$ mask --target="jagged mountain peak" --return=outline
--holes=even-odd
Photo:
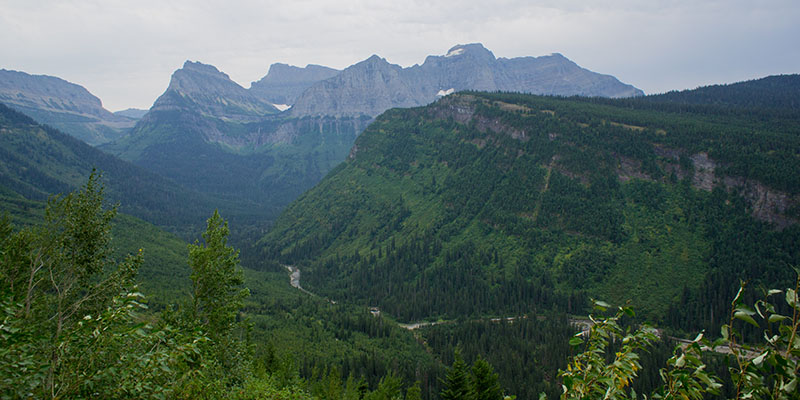
[[[334,78],[315,84],[297,98],[292,110],[293,115],[375,116],[389,108],[425,105],[448,93],[463,90],[494,91],[511,91],[538,94],[622,97],[643,95],[641,91],[629,85],[624,84],[612,76],[599,74],[582,68],[559,53],[538,57],[496,58],[494,54],[480,43],[469,43],[452,46],[444,55],[428,56],[423,64],[405,68],[395,65],[376,54],[344,70]]]
[[[495,60],[496,58],[492,52],[486,48],[480,43],[470,43],[468,44],[461,44],[451,47],[443,57],[448,58],[455,58],[461,56],[460,58],[469,57],[469,58],[480,59],[491,61]]]
[[[237,83],[231,80],[228,75],[220,71],[213,65],[190,61],[187,60],[180,69],[176,70],[172,75],[168,90],[185,90],[189,91],[200,90],[205,90],[213,87],[218,90],[222,87],[237,88],[244,89]]]
[[[230,79],[228,75],[211,65],[198,62],[186,61],[183,66],[172,74],[171,81],[165,93],[157,99],[151,111],[180,109],[186,111],[190,111],[219,118],[241,121],[252,121],[260,119],[263,115],[279,112],[272,104],[259,98],[249,91]]]
[[[204,73],[215,74],[220,74],[228,78],[228,75],[221,72],[215,66],[197,61],[186,60],[183,65],[182,70],[195,71]]]
[[[389,63],[386,59],[376,54],[373,54],[368,58],[345,69],[345,71],[362,66],[373,65],[381,65],[403,68],[398,65]]]
[[[309,64],[303,68],[282,63],[275,63],[270,66],[268,74],[258,81],[251,83],[250,90],[252,94],[265,101],[278,105],[283,105],[287,106],[293,104],[301,93],[316,83],[332,77],[341,71],[321,65]]]
[[[312,64],[307,64],[304,68],[283,63],[273,63],[270,67],[267,74],[261,80],[251,83],[251,88],[264,84],[272,83],[279,84],[283,84],[301,82],[322,80],[332,76],[339,72],[339,70],[320,65]]]

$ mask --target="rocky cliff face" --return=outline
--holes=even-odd
[[[444,95],[463,90],[494,91],[510,91],[536,94],[617,97],[642,96],[643,92],[630,85],[624,84],[612,76],[600,74],[584,69],[560,54],[539,57],[497,58],[479,43],[454,46],[444,56],[429,56],[422,65],[402,68],[375,56],[348,68],[335,77],[316,83],[298,97],[292,109],[292,114],[296,116],[319,115],[353,116],[362,115],[373,117],[390,108],[426,105]]]
[[[285,64],[277,63],[270,66],[268,74],[258,81],[251,83],[250,92],[259,98],[273,104],[284,105],[289,105],[294,104],[298,96],[304,91],[316,83],[337,75],[340,71],[335,69],[323,66],[310,64],[303,68],[292,66]]]
[[[423,97],[421,88],[411,82],[402,67],[390,63],[374,54],[366,60],[347,68],[334,77],[314,85],[300,95],[290,111],[293,116],[357,116],[361,115],[375,116],[390,108],[397,107],[411,107],[420,105]]]
[[[114,114],[103,108],[100,100],[83,87],[53,76],[31,75],[23,72],[4,70],[0,71],[0,101],[28,115],[38,122],[53,126],[92,145],[104,143],[117,138],[123,134],[124,130],[133,126],[134,121]]]
[[[174,72],[167,90],[160,96],[151,109],[152,112],[180,110],[194,112],[215,118],[240,122],[249,122],[256,121],[267,115],[279,112],[273,105],[256,97],[250,92],[231,80],[228,75],[221,72],[213,66],[195,62],[187,61],[182,68]]]

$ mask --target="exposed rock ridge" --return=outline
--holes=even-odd
[[[134,123],[131,119],[116,115],[103,108],[101,100],[81,86],[56,77],[44,75],[31,75],[23,72],[1,69],[0,74],[0,101],[28,115],[38,122],[51,125],[94,146],[112,140],[120,136],[123,130],[132,127]]]
[[[182,68],[174,72],[167,90],[156,101],[150,112],[172,110],[191,111],[216,118],[241,122],[250,122],[260,120],[266,115],[279,112],[272,104],[261,100],[229,78],[230,77],[213,66],[195,62],[187,61]]]
[[[462,90],[526,92],[534,94],[621,97],[641,96],[644,92],[634,87],[620,82],[612,76],[599,74],[582,68],[562,55],[556,54],[540,57],[496,58],[493,53],[478,43],[454,46],[443,56],[428,56],[423,64],[405,68],[391,64],[377,56],[373,56],[366,60],[347,68],[334,77],[318,82],[297,97],[291,112],[294,116],[315,115],[356,116],[361,115],[373,117],[390,108],[421,106],[432,102],[442,95]]]
[[[271,64],[267,75],[257,82],[252,82],[249,90],[252,94],[265,101],[275,104],[289,105],[294,104],[298,96],[304,91],[316,83],[337,75],[341,71],[331,68],[318,65],[310,64],[303,68],[280,63]]]

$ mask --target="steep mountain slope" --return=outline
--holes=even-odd
[[[137,124],[129,135],[116,142],[104,145],[102,149],[158,174],[168,177],[187,187],[229,201],[218,206],[226,217],[237,225],[248,224],[268,225],[283,206],[314,184],[346,155],[354,139],[367,123],[366,119],[349,118],[339,119],[326,117],[288,119],[278,114],[274,107],[240,86],[212,66],[189,62],[175,72],[168,88],[151,109]]]
[[[642,91],[620,82],[612,76],[598,74],[582,68],[559,54],[541,57],[495,58],[494,54],[479,44],[468,44],[452,47],[445,56],[428,56],[423,64],[405,68],[391,64],[376,56],[347,68],[335,77],[316,84],[300,95],[292,107],[291,114],[296,116],[313,115],[365,115],[373,117],[390,108],[417,106],[428,104],[440,96],[461,90],[507,91],[568,96],[572,95],[614,97],[642,96]]]
[[[301,93],[314,84],[337,75],[341,71],[328,67],[310,64],[303,68],[292,66],[285,64],[277,63],[271,65],[267,75],[257,82],[252,82],[249,90],[254,95],[273,104],[288,105],[294,104],[297,98]]]
[[[286,204],[317,182],[346,155],[356,136],[366,125],[366,118],[288,118],[277,114],[275,107],[237,84],[213,66],[189,62],[174,73],[168,88],[127,137],[106,145],[102,149],[149,170],[170,178],[190,188],[229,201],[218,206],[225,216],[237,225],[245,224],[268,225]]]
[[[224,213],[235,220],[251,220],[267,226],[288,203],[317,182],[346,156],[354,140],[372,117],[392,107],[410,107],[429,103],[444,94],[463,89],[518,90],[549,93],[618,96],[642,94],[637,89],[620,83],[613,78],[584,70],[562,57],[552,57],[499,60],[479,44],[455,47],[445,57],[429,57],[424,65],[404,69],[375,55],[342,71],[311,65],[299,68],[276,63],[261,81],[253,83],[250,89],[244,89],[213,66],[189,62],[174,73],[168,88],[127,137],[101,147],[106,151],[172,179],[195,190],[232,200],[249,202],[248,213],[240,218],[230,212]],[[278,113],[273,104],[293,105],[289,111]]]
[[[96,145],[108,142],[122,136],[126,130],[135,124],[131,119],[116,115],[103,108],[100,100],[81,86],[51,76],[39,75],[30,75],[23,72],[4,70],[0,71],[0,101],[30,116],[38,122],[53,126],[92,145]]]
[[[390,63],[374,54],[368,59],[347,68],[333,78],[320,82],[302,93],[292,107],[290,113],[295,116],[321,115],[342,116],[357,116],[364,115],[372,117],[392,107],[410,107],[420,105],[419,99],[423,94],[405,78],[402,67]]]
[[[739,278],[772,283],[792,279],[787,265],[798,265],[800,252],[793,244],[800,240],[797,154],[800,144],[796,119],[752,120],[748,117],[647,109],[631,110],[627,101],[564,99],[522,95],[469,93],[449,96],[428,107],[385,112],[357,139],[348,161],[335,169],[319,184],[290,205],[261,243],[266,256],[303,269],[305,287],[332,298],[376,305],[405,321],[429,317],[516,313],[543,307],[582,313],[587,295],[622,302],[629,299],[649,318],[673,324],[687,310],[696,310],[694,325],[710,323],[709,315],[721,315]],[[669,313],[670,304],[681,304],[683,313]],[[703,297],[711,290],[715,298]]]
[[[201,224],[213,210],[215,202],[200,194],[186,189],[169,180],[102,152],[74,138],[47,126],[39,125],[29,117],[0,104],[0,184],[9,192],[30,200],[43,201],[51,194],[69,192],[83,184],[94,167],[104,174],[110,201],[122,203],[121,211],[174,230],[184,229],[188,226]]]
[[[173,73],[169,86],[164,94],[157,99],[150,111],[171,111],[175,110],[196,112],[202,115],[217,118],[225,121],[248,122],[259,120],[263,115],[279,112],[276,108],[270,104],[262,101],[234,82],[225,74],[219,71],[215,67],[197,62],[186,61],[182,68]]]

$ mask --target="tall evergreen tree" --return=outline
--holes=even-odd
[[[480,356],[473,364],[472,369],[471,382],[474,400],[497,400],[502,399],[501,389],[498,380],[498,374],[494,372],[493,367],[485,360]]]
[[[407,389],[405,400],[421,400],[422,398],[422,394],[419,381],[416,381],[412,386]]]
[[[443,382],[445,387],[440,394],[441,400],[460,400],[467,399],[470,394],[469,369],[467,365],[462,358],[460,352],[456,349],[454,362],[448,371],[446,378]]]

